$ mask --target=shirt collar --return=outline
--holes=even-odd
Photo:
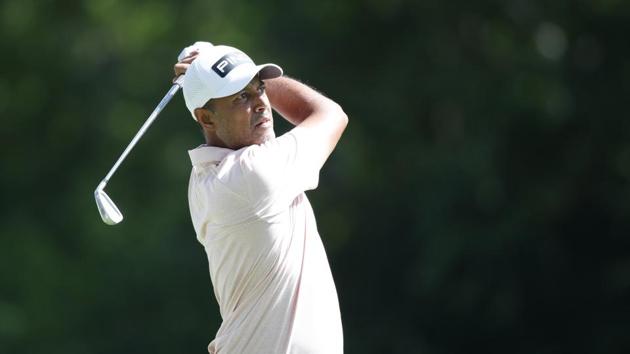
[[[234,151],[234,150],[212,146],[209,146],[204,144],[192,150],[188,150],[191,161],[194,166],[209,162],[214,162],[218,163],[222,161],[228,154]]]

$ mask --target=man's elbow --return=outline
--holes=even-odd
[[[349,122],[349,118],[347,114],[343,110],[340,106],[340,119],[342,120],[344,129],[346,128]]]
[[[335,116],[344,130],[347,125],[348,125],[349,119],[347,115],[341,106],[335,102],[332,102],[332,107]]]

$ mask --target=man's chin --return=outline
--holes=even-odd
[[[272,130],[274,129],[269,129],[269,132],[267,132],[258,139],[257,144],[262,144],[266,142],[275,138],[275,132]]]

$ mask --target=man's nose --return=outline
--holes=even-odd
[[[266,106],[265,103],[260,96],[257,96],[255,102],[255,106],[254,111],[258,113],[261,113],[265,111],[266,110]]]

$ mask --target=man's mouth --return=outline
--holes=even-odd
[[[263,118],[260,119],[255,125],[256,128],[261,127],[265,127],[271,124],[271,120],[272,119],[263,117]]]

